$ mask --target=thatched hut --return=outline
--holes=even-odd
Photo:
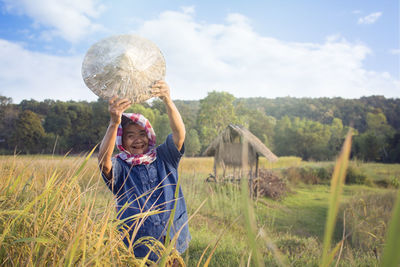
[[[214,156],[214,174],[217,178],[217,164],[223,167],[223,176],[225,176],[226,167],[232,167],[234,170],[234,177],[236,169],[243,170],[250,170],[251,175],[254,177],[258,177],[258,162],[259,156],[263,156],[272,162],[277,161],[277,156],[272,153],[261,141],[248,130],[242,126],[230,124],[217,138],[215,138],[203,153],[203,156]]]

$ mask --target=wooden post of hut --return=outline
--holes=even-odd
[[[255,177],[257,178],[259,173],[258,170],[259,166],[258,162],[259,164],[259,156],[257,153],[256,157],[256,161],[255,172]]]
[[[214,174],[217,180],[217,169],[218,165],[222,165],[225,169],[224,174],[227,168],[239,168],[239,173],[243,172],[242,166],[248,166],[252,171],[255,166],[255,171],[252,177],[258,177],[259,169],[259,163],[258,165],[259,156],[264,156],[269,161],[273,162],[277,160],[277,157],[255,136],[248,130],[242,126],[229,124],[221,134],[214,139],[204,152],[202,156],[214,156]],[[246,147],[244,150],[244,143]],[[247,151],[247,153],[243,151]]]

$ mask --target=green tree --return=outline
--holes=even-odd
[[[295,138],[295,133],[293,132],[291,119],[287,116],[284,116],[282,119],[277,121],[274,131],[274,150],[277,155],[282,156],[296,155],[296,152],[294,147],[292,143],[293,143],[293,138]]]
[[[181,115],[186,128],[187,129],[197,128],[196,127],[197,116],[199,109],[199,101],[188,101],[176,100],[174,102],[179,111]]]
[[[266,115],[261,111],[257,110],[257,111],[251,113],[249,117],[249,130],[256,136],[267,146],[271,149],[273,149],[273,145],[274,129],[276,122],[275,118]]]
[[[196,156],[200,152],[201,146],[197,131],[195,129],[191,129],[187,132],[185,142],[185,150],[186,150],[185,154],[189,156]]]
[[[330,137],[328,144],[328,153],[330,158],[333,158],[339,154],[341,148],[344,141],[345,133],[346,135],[345,130],[343,126],[342,120],[338,118],[334,118],[329,128],[331,136]]]
[[[327,152],[327,147],[330,136],[329,128],[321,123],[305,119],[294,118],[294,124],[293,122],[294,130],[296,133],[296,137],[294,138],[295,148],[297,151],[297,156],[301,156],[302,158],[307,160],[311,158],[317,160],[325,160],[329,158],[329,154]]]
[[[157,139],[157,145],[158,145],[164,142],[169,134],[173,132],[172,131],[170,127],[169,119],[167,114],[158,114],[155,119],[154,123],[152,125],[157,136],[156,141]]]
[[[4,110],[7,106],[12,105],[12,98],[7,97],[0,95],[0,115],[3,115]]]
[[[391,162],[400,163],[400,131],[399,131],[395,134],[394,134],[392,138],[390,138],[388,143],[389,145],[389,149],[388,153],[389,155],[388,161]]]
[[[374,133],[370,131],[366,132],[354,137],[353,148],[353,156],[357,156],[356,157],[365,161],[380,161],[381,159],[381,154],[379,141]]]
[[[100,143],[105,133],[109,123],[110,119],[110,117],[108,109],[108,104],[106,101],[99,98],[96,102],[91,102],[91,107],[93,115],[93,119],[89,122],[90,124],[91,132],[93,140],[97,143]]]
[[[19,105],[19,107],[22,111],[26,110],[30,110],[41,116],[44,116],[48,114],[50,108],[55,102],[55,101],[47,99],[41,102],[31,99],[32,100],[22,100]]]
[[[211,143],[213,139],[217,137],[220,132],[224,129],[231,123],[236,123],[237,119],[233,103],[235,99],[234,96],[226,92],[218,92],[214,91],[209,93],[208,93],[207,97],[201,100],[200,101],[200,108],[197,120],[197,124],[199,131],[201,143],[203,149],[207,147]]]
[[[148,119],[151,124],[153,125],[153,124],[156,119],[156,115],[160,115],[159,114],[158,110],[154,110],[148,107],[146,107],[141,104],[135,104],[133,105],[124,112],[127,113],[137,113],[141,114]]]
[[[12,102],[12,98],[5,97],[0,95],[0,149],[5,152],[13,152],[13,146],[11,141],[11,137],[13,133],[15,128],[15,124],[18,116],[19,111],[17,107]]]
[[[42,146],[42,142],[45,136],[45,132],[40,120],[39,116],[35,113],[29,110],[25,110],[20,113],[16,122],[16,127],[11,139],[13,146],[16,147],[17,151],[21,151],[25,153],[37,153],[41,151]]]
[[[68,104],[64,102],[58,101],[50,108],[50,109],[45,119],[44,124],[45,131],[50,133],[50,132],[63,137],[68,137],[70,134],[72,130],[71,128],[72,124],[69,114],[68,108]]]
[[[299,156],[306,160],[310,159],[321,160],[325,160],[329,158],[329,154],[327,152],[327,146],[331,134],[328,126],[311,120],[301,119],[297,117],[290,119],[285,116],[277,124],[275,128],[275,152],[279,155],[290,155]]]
[[[235,111],[237,118],[238,123],[246,127],[252,133],[262,141],[265,145],[271,149],[273,148],[273,140],[274,130],[276,123],[276,119],[271,116],[267,116],[262,109],[258,109],[254,110],[247,108],[242,101],[238,101],[235,107]]]
[[[92,105],[86,102],[75,102],[73,101],[65,102],[58,101],[53,103],[49,110],[44,122],[44,127],[47,133],[52,133],[56,136],[57,142],[57,147],[56,152],[63,154],[72,149],[74,152],[78,152],[90,150],[95,144],[99,142],[99,131],[97,127],[92,127],[99,124],[93,120],[98,120],[101,122],[108,121],[108,118],[99,118],[98,116],[94,116]],[[100,113],[95,115],[101,115],[105,116],[105,113]]]
[[[359,135],[354,138],[353,155],[357,157],[366,161],[390,161],[389,149],[391,151],[391,146],[390,144],[395,132],[393,128],[387,123],[386,116],[379,110],[375,110],[375,113],[367,113],[366,120],[367,130],[363,133]]]

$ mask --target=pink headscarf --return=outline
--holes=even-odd
[[[142,114],[130,113],[123,113],[122,116],[128,119],[141,126],[146,130],[147,136],[149,140],[149,150],[144,154],[132,154],[123,148],[122,143],[122,137],[123,133],[122,122],[119,126],[117,131],[116,146],[120,152],[117,156],[126,162],[131,165],[137,165],[144,164],[146,165],[152,163],[156,158],[156,136],[152,127],[150,123]]]

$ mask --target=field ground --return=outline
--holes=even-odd
[[[0,179],[22,180],[21,187],[17,183],[0,186],[0,229],[3,234],[0,238],[0,248],[3,243],[3,250],[0,249],[0,262],[7,262],[7,256],[21,257],[18,261],[30,265],[43,264],[42,260],[35,259],[35,253],[53,255],[52,250],[71,257],[51,258],[61,262],[75,257],[81,246],[85,247],[92,242],[101,249],[97,241],[98,235],[109,232],[112,237],[111,230],[104,231],[101,220],[111,221],[115,217],[112,195],[103,183],[98,171],[95,158],[91,158],[77,178],[79,188],[73,186],[58,193],[65,199],[53,200],[52,193],[44,197],[46,203],[61,202],[60,207],[68,207],[67,211],[57,216],[71,216],[60,220],[60,225],[71,227],[70,236],[62,239],[58,228],[51,231],[49,224],[44,224],[49,233],[43,232],[39,223],[41,216],[47,217],[49,212],[46,204],[41,208],[33,209],[42,200],[37,200],[43,187],[47,186],[53,177],[59,188],[63,188],[67,178],[73,180],[82,162],[82,157],[36,156],[0,156]],[[189,249],[183,256],[188,266],[196,266],[203,252],[211,245],[205,254],[202,263],[204,263],[219,236],[222,236],[211,259],[210,266],[246,266],[249,254],[239,186],[235,184],[207,183],[204,179],[212,172],[213,158],[191,158],[183,157],[179,170],[189,214],[193,213],[205,199],[205,204],[189,223],[192,239]],[[264,198],[254,200],[254,208],[256,215],[257,227],[264,230],[270,239],[289,261],[292,266],[315,266],[319,264],[330,190],[327,184],[314,185],[299,183],[290,185],[291,192],[280,201]],[[361,185],[345,185],[343,193],[343,199],[335,233],[334,243],[339,241],[344,230],[348,234],[340,260],[340,266],[376,266],[381,252],[388,221],[395,196],[395,189]],[[385,164],[352,162],[373,181],[384,179],[400,179],[400,164]],[[287,157],[271,164],[261,158],[260,167],[271,169],[279,173],[284,169],[291,167],[312,166],[330,166],[333,162],[302,162],[299,158]],[[259,238],[257,242],[266,266],[276,266],[276,260],[270,250],[270,244]],[[74,245],[80,244],[76,235],[83,235],[82,226],[91,225],[91,236],[85,236],[85,245]],[[77,257],[87,264],[94,264],[90,261],[89,248],[87,253]],[[29,215],[26,206],[28,200],[37,202],[31,207],[34,212]],[[55,235],[64,244],[52,245],[51,239]],[[5,209],[13,210],[18,219],[11,219],[6,215],[13,213]],[[124,262],[121,252],[115,252],[114,256]],[[35,248],[28,256],[23,256],[29,248]],[[21,230],[22,225],[28,225],[29,230]],[[65,203],[74,202],[74,209]],[[87,218],[89,222],[84,222],[82,218]],[[108,228],[116,227],[109,223]],[[100,255],[96,251],[93,257]],[[18,220],[22,221],[17,228]],[[90,212],[85,211],[90,206]],[[17,197],[19,191],[21,198]]]

